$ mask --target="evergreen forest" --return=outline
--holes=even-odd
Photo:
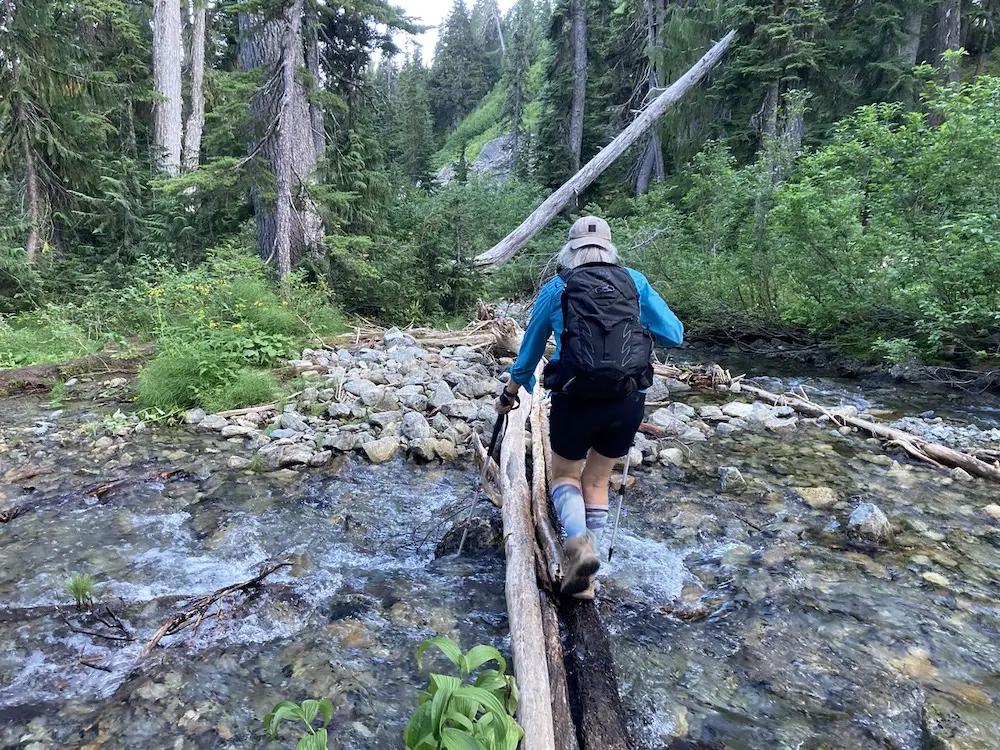
[[[679,0],[519,0],[502,9],[495,0],[456,0],[431,51],[412,42],[423,23],[383,0],[337,4],[310,0],[0,0],[0,367],[10,368],[156,344],[158,354],[142,373],[139,396],[152,408],[233,407],[266,399],[275,385],[264,371],[310,339],[340,332],[359,318],[386,325],[464,326],[478,300],[527,299],[549,275],[570,221],[585,211],[607,216],[624,261],[645,273],[686,324],[690,336],[791,338],[876,364],[923,362],[962,368],[988,368],[1000,355],[1000,72],[995,54],[1000,7],[996,0]],[[487,273],[472,264],[599,151],[730,28],[738,33],[725,59],[512,260]]]

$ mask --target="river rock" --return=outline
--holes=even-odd
[[[220,431],[229,424],[226,418],[218,415],[208,415],[201,420],[198,424],[199,429],[214,431]]]
[[[678,448],[668,448],[660,451],[658,455],[659,461],[663,464],[668,465],[681,466],[684,459],[684,454],[682,450]]]
[[[738,491],[746,487],[746,481],[737,467],[726,466],[722,466],[717,468],[718,482],[718,487],[720,492],[725,492],[734,490]]]
[[[350,432],[334,432],[325,436],[321,442],[321,447],[332,449],[342,453],[347,453],[357,448],[359,444],[358,433]]]
[[[449,417],[467,420],[475,419],[478,412],[478,406],[472,402],[461,400],[454,400],[444,404],[441,408],[441,413]]]
[[[278,424],[281,429],[290,430],[297,432],[304,432],[308,430],[308,425],[301,415],[293,411],[289,411],[281,414],[279,418]]]
[[[966,482],[974,480],[973,479],[972,475],[960,467],[956,467],[949,472],[949,474],[954,480]]]
[[[364,393],[376,387],[371,381],[366,379],[356,378],[349,380],[343,384],[343,390],[352,395],[359,397]]]
[[[250,462],[248,459],[242,456],[234,456],[229,457],[227,464],[231,469],[243,469],[249,466]]]
[[[655,426],[663,430],[667,436],[676,436],[682,434],[688,429],[686,424],[667,408],[661,408],[652,413],[648,421]]]
[[[296,465],[303,465],[308,463],[312,456],[312,451],[300,445],[290,444],[271,444],[263,447],[258,451],[258,455],[262,457],[266,470],[271,471]]]
[[[352,415],[352,408],[349,404],[341,403],[332,403],[327,409],[327,414],[330,418],[338,420],[349,419]]]
[[[393,458],[399,446],[399,440],[393,436],[387,436],[376,440],[365,443],[362,447],[368,458],[373,463],[379,464],[387,462]]]
[[[923,573],[921,576],[924,580],[936,586],[943,587],[947,587],[950,585],[948,579],[939,573],[929,571]]]
[[[288,439],[293,439],[299,436],[301,433],[293,429],[280,428],[274,430],[270,433],[270,437],[275,440]]]
[[[430,385],[428,401],[429,405],[434,408],[440,408],[456,400],[450,387],[444,381],[436,381]]]
[[[200,408],[194,408],[185,412],[184,419],[185,424],[190,425],[198,425],[205,419],[206,415],[205,411]]]
[[[430,438],[432,433],[431,428],[425,417],[421,414],[412,410],[403,415],[401,427],[402,433],[407,439],[412,440]]]
[[[221,429],[221,437],[227,439],[237,437],[246,438],[254,436],[257,434],[257,430],[252,427],[240,425],[227,425]]]
[[[385,411],[372,413],[368,418],[370,423],[384,430],[391,425],[395,424],[399,424],[402,418],[401,412],[397,411]]]
[[[746,419],[754,412],[754,405],[743,402],[730,402],[722,407],[721,411],[724,415],[729,417]]]
[[[437,457],[436,446],[439,440],[429,437],[413,439],[410,444],[410,452],[416,458],[422,461],[432,461]]]
[[[308,462],[311,467],[319,467],[328,463],[332,458],[332,451],[328,450],[314,452]]]
[[[983,508],[984,512],[992,519],[996,521],[1000,521],[1000,505],[994,504],[990,504]]]
[[[695,416],[696,412],[694,408],[682,402],[673,402],[666,408],[679,419],[686,422]]]
[[[833,507],[838,501],[838,497],[833,489],[826,487],[792,487],[791,489],[802,498],[805,503],[814,509],[827,509]]]
[[[893,536],[893,530],[887,517],[879,507],[872,503],[860,503],[852,512],[848,521],[848,535],[865,542],[880,544],[891,542]]]
[[[397,328],[392,328],[383,333],[383,343],[387,349],[395,346],[416,346],[416,340],[411,336],[402,332]]]
[[[698,412],[701,419],[710,422],[725,422],[728,418],[723,412],[722,408],[716,405],[704,405],[699,407]]]
[[[459,454],[456,442],[445,438],[441,438],[436,441],[434,445],[434,451],[443,461],[450,462],[457,461]]]

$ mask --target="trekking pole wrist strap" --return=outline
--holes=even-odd
[[[499,397],[501,402],[504,406],[511,405],[515,408],[520,405],[519,395],[517,393],[511,394],[504,388]]]

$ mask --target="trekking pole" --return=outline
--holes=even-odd
[[[628,454],[627,454],[624,466],[621,483],[619,490],[619,504],[613,529],[611,541],[608,554],[608,563],[612,559],[615,547],[615,543],[621,517],[624,501],[631,455],[631,446]]]
[[[497,416],[489,446],[487,453],[484,459],[480,477],[480,482],[466,518],[462,535],[456,557],[461,556],[466,541],[469,525],[474,515],[479,496],[479,492],[484,491],[486,476],[491,458],[493,457],[494,451],[500,435],[504,432],[507,418],[507,413]]]

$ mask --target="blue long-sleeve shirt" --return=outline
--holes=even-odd
[[[545,351],[549,336],[554,333],[556,349],[552,359],[558,360],[561,349],[561,338],[564,326],[561,300],[566,285],[562,277],[556,276],[542,288],[536,300],[531,317],[521,344],[519,355],[511,368],[511,379],[530,392],[535,384],[534,371]],[[658,345],[669,347],[679,346],[683,340],[683,325],[648,281],[643,274],[632,269],[627,269],[639,292],[640,323],[650,331]]]

